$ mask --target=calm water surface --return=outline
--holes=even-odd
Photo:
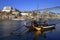
[[[43,32],[39,31],[28,31],[30,30],[25,27],[23,26],[25,25],[23,25],[25,21],[13,21],[7,20],[5,21],[0,21],[0,40],[60,40],[60,20],[48,20],[48,23],[51,24],[56,24],[55,29]],[[13,35],[12,33],[13,31]]]

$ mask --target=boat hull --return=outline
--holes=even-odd
[[[42,30],[45,31],[55,29],[55,28],[54,24],[52,27],[52,25],[50,26],[42,27]]]

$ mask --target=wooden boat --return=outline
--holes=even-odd
[[[31,30],[41,31],[44,30],[42,31],[53,29],[55,28],[55,24],[50,24],[52,25],[42,26],[44,25],[36,27],[33,25],[29,27],[27,26],[25,26]]]

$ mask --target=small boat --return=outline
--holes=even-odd
[[[50,24],[52,25],[42,26],[44,25],[36,27],[34,25],[29,27],[27,26],[25,27],[27,27],[31,30],[41,31],[44,30],[42,31],[53,29],[55,28],[55,25],[54,24]]]
[[[22,18],[18,19],[20,18],[18,18],[14,18],[11,20],[26,20]]]

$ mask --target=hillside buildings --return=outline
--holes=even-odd
[[[39,20],[39,18],[48,19],[60,19],[59,16],[60,18],[60,14],[58,14],[51,12],[43,12],[45,11],[41,12],[37,10],[31,11],[20,11],[16,9],[9,6],[5,6],[5,8],[4,6],[2,10],[0,10],[0,18],[5,19],[9,19],[18,18],[19,19],[24,18],[36,20]]]

